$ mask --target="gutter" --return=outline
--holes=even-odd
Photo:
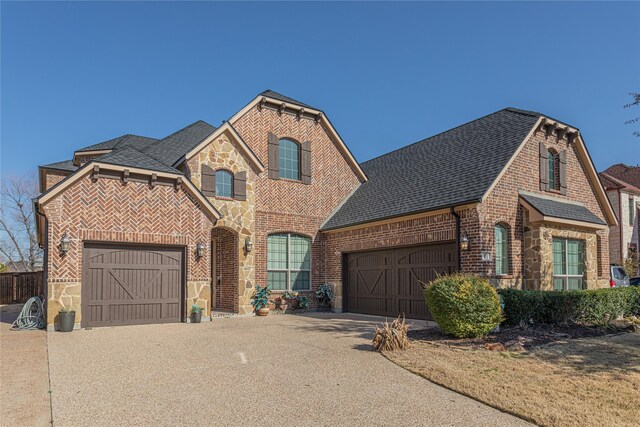
[[[455,219],[455,228],[456,244],[457,262],[457,266],[459,273],[461,270],[461,255],[460,244],[461,232],[460,234],[461,228],[461,221],[460,216],[455,210],[455,206],[451,208],[451,213]]]

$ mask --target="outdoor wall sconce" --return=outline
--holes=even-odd
[[[60,242],[60,246],[61,252],[66,254],[69,250],[71,241],[66,231],[61,238]]]
[[[470,248],[470,242],[469,238],[465,235],[461,236],[459,243],[460,250],[463,251],[468,251]]]
[[[250,237],[247,237],[245,240],[245,250],[248,254],[249,253],[252,251],[253,247],[253,243]]]
[[[197,258],[202,258],[204,255],[205,247],[204,243],[200,242],[198,242],[196,246],[196,254]]]

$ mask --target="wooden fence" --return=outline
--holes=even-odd
[[[43,295],[43,270],[36,272],[8,273],[0,273],[0,304],[23,303],[33,296]]]

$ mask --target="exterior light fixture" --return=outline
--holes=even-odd
[[[462,235],[459,241],[459,246],[461,251],[468,251],[470,248],[470,242],[469,238],[465,235]]]
[[[196,254],[197,258],[201,258],[204,256],[205,246],[203,242],[198,242],[196,246]]]
[[[248,254],[249,253],[252,251],[253,247],[253,243],[250,237],[247,237],[245,240],[245,250]]]
[[[70,248],[71,240],[68,235],[66,231],[61,238],[60,243],[60,248],[63,253],[67,253],[68,252]]]

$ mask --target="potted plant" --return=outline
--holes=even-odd
[[[75,310],[71,310],[70,308],[63,308],[59,310],[58,318],[59,330],[62,332],[69,332],[73,331],[75,322],[75,317],[76,313]]]
[[[282,295],[274,300],[270,301],[274,303],[275,307],[276,310],[280,310],[281,311],[286,312],[287,309],[289,304],[288,300],[286,299],[284,295]]]
[[[296,310],[298,305],[298,292],[286,291],[283,294],[282,298],[286,300],[288,305],[292,310]]]
[[[298,297],[297,298],[297,309],[305,311],[309,308],[308,299],[306,296],[300,296]]]
[[[317,291],[316,290],[315,296],[318,301],[318,310],[327,311],[331,311],[331,303],[334,297],[333,290],[330,285],[325,283],[321,285]]]
[[[269,311],[269,307],[268,305],[269,301],[269,297],[271,293],[267,286],[262,287],[257,284],[254,293],[252,297],[251,302],[254,308],[256,315],[260,316],[264,316],[268,315]]]
[[[190,317],[191,323],[201,323],[202,313],[204,309],[204,308],[199,306],[195,304],[193,304],[190,311]]]

